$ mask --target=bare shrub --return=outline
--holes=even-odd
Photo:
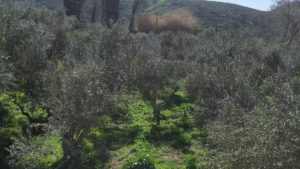
[[[196,18],[188,11],[181,9],[177,9],[179,10],[174,10],[161,16],[149,15],[138,15],[135,17],[136,23],[137,31],[142,32],[149,32],[154,31],[158,32],[167,31],[184,31],[192,33],[192,32],[196,31],[198,27],[198,23],[197,18]]]
[[[135,17],[137,30],[140,32],[146,32],[157,31],[158,27],[158,25],[161,25],[157,22],[161,22],[161,18],[157,18],[156,16],[152,15],[138,15]]]
[[[174,31],[183,30],[189,32],[194,32],[198,27],[198,22],[196,18],[188,11],[181,9],[179,10],[175,10],[166,14],[163,16],[161,25],[159,27],[160,31],[164,31],[169,30]]]

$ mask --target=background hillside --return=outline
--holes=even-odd
[[[171,10],[181,8],[185,9],[193,13],[199,20],[202,25],[213,26],[229,26],[234,27],[251,26],[256,26],[259,22],[259,18],[266,16],[266,12],[261,11],[241,6],[233,4],[227,3],[209,1],[197,0],[168,0],[160,7],[158,7],[161,12],[165,12]]]
[[[162,0],[156,4],[158,5],[149,5],[145,11],[148,12],[155,12],[164,13],[171,10],[183,8],[191,12],[198,18],[200,23],[205,26],[222,27],[251,27],[256,26],[260,24],[262,19],[266,17],[268,12],[261,11],[233,4],[227,3],[209,1],[199,0]],[[51,0],[53,1],[45,0],[35,0],[38,5],[44,6],[49,9],[63,8],[63,0]],[[131,5],[132,1],[130,0],[121,2],[124,8],[129,8],[124,10],[128,13],[132,12],[131,11]],[[149,0],[150,4],[151,4],[150,0]]]

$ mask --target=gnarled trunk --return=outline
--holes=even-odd
[[[159,127],[160,123],[160,119],[161,121],[160,116],[161,110],[161,106],[157,104],[155,99],[153,99],[149,102],[151,102],[151,105],[153,109],[153,114],[155,118],[157,126],[158,125]]]
[[[81,164],[81,154],[84,137],[85,139],[90,130],[90,126],[89,126],[84,129],[83,129],[78,132],[75,130],[72,131],[64,134],[62,140],[62,146],[63,152],[64,154],[63,159],[57,168],[65,169],[70,168],[74,169],[75,168],[80,168]],[[79,134],[78,138],[74,136],[77,135]]]

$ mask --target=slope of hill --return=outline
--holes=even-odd
[[[148,8],[148,12],[158,11],[162,13],[175,9],[182,8],[192,12],[199,20],[202,25],[209,26],[215,26],[222,27],[227,26],[232,27],[257,26],[262,17],[266,16],[267,12],[265,12],[245,7],[233,4],[227,3],[218,2],[201,0],[160,0],[157,5]],[[63,7],[63,0],[36,0],[37,3],[50,9],[61,8]],[[127,0],[122,3],[125,8],[130,8],[127,10],[129,14],[131,12],[130,5],[126,5],[132,3],[131,0]]]
[[[35,0],[35,2],[36,2],[38,6],[42,6],[52,10],[53,9],[62,9],[63,7],[63,0]]]
[[[245,7],[233,4],[227,3],[199,0],[168,0],[167,4],[165,4],[161,7],[158,7],[160,11],[166,11],[181,8],[185,9],[193,13],[199,20],[202,25],[213,26],[228,26],[232,27],[251,26],[256,26],[259,22],[259,18],[264,17],[267,12],[265,12]]]

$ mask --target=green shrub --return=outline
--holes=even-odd
[[[185,164],[185,168],[188,169],[197,169],[196,160],[197,159],[193,156],[187,156],[184,162]]]
[[[17,104],[16,106],[15,99],[9,95],[4,93],[0,93],[0,168],[7,163],[6,157],[10,154],[9,153],[6,149],[10,145],[12,141],[11,138],[19,136],[22,133],[23,129],[28,127],[29,126],[29,122],[26,116],[21,113],[20,109]]]
[[[192,139],[191,135],[187,134],[180,134],[178,138],[174,140],[174,143],[172,145],[176,148],[183,148],[187,146],[190,146],[191,144],[191,139]]]
[[[136,156],[138,157],[134,157],[130,159],[126,162],[125,163],[122,168],[123,169],[155,169],[155,167],[153,161],[147,156]]]
[[[60,136],[58,134],[54,133],[46,136],[39,136],[32,138],[29,141],[25,138],[18,139],[14,141],[14,144],[10,146],[9,151],[10,149],[10,155],[11,159],[10,159],[9,163],[12,168],[19,169],[29,168],[32,169],[49,169],[63,157],[63,150],[61,146]]]

